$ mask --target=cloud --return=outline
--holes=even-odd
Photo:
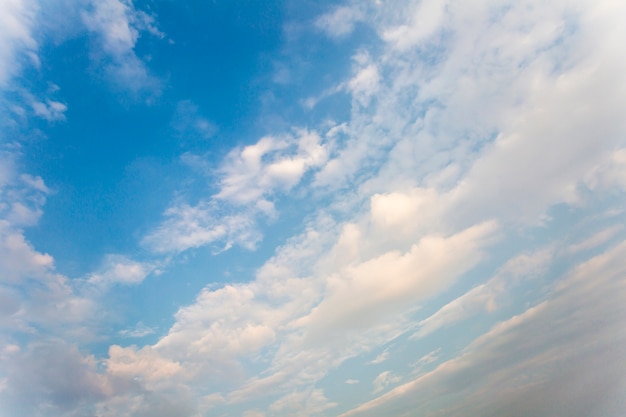
[[[93,301],[75,291],[68,278],[56,272],[53,258],[50,254],[41,252],[35,249],[25,236],[25,228],[37,224],[49,190],[41,178],[18,172],[18,155],[14,152],[0,152],[0,216],[0,296],[5,304],[0,320],[0,327],[11,332],[20,332],[33,335],[40,326],[45,326],[51,331],[58,331],[66,336],[77,328],[67,329],[68,325],[83,321],[87,324],[92,317],[96,306]],[[87,336],[90,332],[83,329],[77,332]]]
[[[119,334],[124,337],[133,338],[141,338],[155,333],[156,329],[153,327],[149,327],[140,322],[132,329],[126,329],[119,331]]]
[[[225,242],[224,250],[236,244],[248,249],[254,249],[262,237],[257,223],[263,218],[273,219],[277,214],[272,200],[290,191],[302,181],[306,173],[322,165],[326,161],[327,149],[317,132],[299,131],[294,135],[288,135],[281,137],[263,137],[257,143],[232,150],[216,172],[219,190],[208,199],[204,199],[193,206],[183,202],[175,204],[164,213],[166,220],[154,231],[146,236],[142,242],[157,253],[179,252],[217,242]],[[195,165],[201,165],[202,159],[186,153],[185,160],[192,160]]]
[[[625,95],[609,86],[620,84],[622,59],[592,46],[599,37],[614,45],[616,22],[609,16],[594,22],[586,12],[570,16],[560,4],[532,3],[532,14],[512,4],[504,8],[490,3],[470,8],[438,2],[423,2],[411,13],[389,17],[383,12],[371,21],[388,42],[381,54],[355,54],[355,73],[343,84],[354,99],[350,121],[323,136],[328,145],[318,163],[303,167],[301,154],[286,151],[293,142],[277,135],[262,138],[255,144],[233,150],[221,172],[220,188],[211,200],[247,208],[299,186],[307,186],[304,172],[312,172],[312,188],[331,199],[331,206],[319,215],[338,213],[335,220],[312,222],[301,238],[286,243],[250,283],[203,290],[195,303],[180,310],[170,333],[155,346],[166,355],[175,355],[178,346],[193,346],[189,357],[223,357],[224,369],[237,371],[229,382],[225,401],[236,403],[301,386],[311,386],[342,362],[375,348],[416,326],[406,318],[424,302],[436,297],[482,261],[496,238],[538,223],[549,209],[560,203],[579,204],[581,197],[577,189],[586,175],[609,158],[625,127],[616,112]],[[420,323],[425,334],[491,308],[523,277],[538,275],[550,261],[551,251],[521,255],[498,272],[497,279],[483,283]],[[208,221],[182,235],[208,234],[197,245],[222,239],[229,234]],[[265,370],[248,375],[240,358],[250,358]],[[213,211],[212,204],[202,203],[187,225]],[[357,100],[364,93],[373,98],[368,108]],[[580,22],[578,31],[570,31],[571,19]],[[597,105],[586,107],[590,93]],[[596,30],[603,19],[609,22],[603,30]]]
[[[10,0],[4,1],[0,5],[0,88],[6,88],[11,79],[19,74],[26,58],[32,64],[38,65],[39,61],[37,56],[38,44],[34,37],[32,32],[38,5],[35,1],[21,0]]]
[[[149,385],[165,380],[173,378],[182,371],[181,367],[178,363],[165,359],[156,352],[149,346],[139,349],[132,347],[124,348],[114,345],[109,348],[109,357],[106,362],[107,373],[115,377],[122,377],[128,379],[138,378]]]
[[[88,283],[101,286],[106,286],[115,284],[134,285],[141,283],[151,272],[155,270],[155,266],[150,264],[134,261],[123,256],[119,255],[109,255],[105,257],[101,271],[89,275]]]
[[[99,57],[113,81],[135,92],[158,89],[159,81],[150,74],[144,63],[135,53],[135,47],[141,33],[146,32],[154,36],[160,37],[164,36],[157,28],[153,17],[143,11],[136,9],[131,0],[104,0],[89,3],[87,10],[82,13],[82,19],[87,30],[95,34],[99,45],[104,55]]]
[[[416,46],[432,37],[436,33],[443,30],[445,26],[445,18],[448,2],[444,0],[429,0],[431,1],[411,2],[407,12],[410,15],[408,23],[386,29],[382,34],[382,38],[399,50],[403,51]]]
[[[216,125],[200,114],[198,106],[189,100],[183,100],[178,103],[173,117],[170,123],[177,135],[185,142],[189,142],[197,140],[205,140],[214,136],[218,129]]]
[[[250,407],[259,412],[264,400],[269,415],[311,415],[329,413],[335,405],[318,385],[348,359],[364,362],[364,355],[417,328],[419,338],[498,305],[520,281],[543,272],[554,251],[526,252],[507,263],[488,281],[469,274],[487,260],[496,263],[499,250],[536,226],[555,205],[565,203],[568,209],[585,206],[584,185],[599,195],[623,181],[624,58],[615,52],[623,42],[622,5],[584,2],[571,7],[562,2],[480,2],[471,6],[424,0],[398,9],[382,7],[357,16],[354,9],[338,8],[316,23],[336,37],[350,34],[357,19],[372,26],[384,43],[355,53],[352,73],[339,87],[352,98],[350,119],[330,129],[293,130],[290,134],[264,136],[254,143],[233,149],[215,171],[204,172],[218,185],[212,194],[174,200],[158,226],[141,241],[156,254],[165,257],[205,245],[255,247],[263,236],[262,222],[279,217],[281,200],[291,197],[300,202],[325,205],[258,270],[254,281],[204,288],[191,304],[180,307],[168,332],[154,346],[112,346],[102,364],[65,342],[46,348],[33,343],[3,355],[28,370],[21,376],[12,368],[0,377],[0,393],[79,415],[120,416],[191,416],[215,407]],[[504,410],[523,415],[602,415],[603,400],[619,397],[624,351],[614,348],[625,338],[620,326],[624,302],[624,244],[578,267],[549,293],[546,301],[498,325],[467,347],[459,356],[347,414],[394,415],[419,412],[447,415],[502,415]],[[0,164],[0,270],[7,286],[0,289],[2,324],[35,332],[41,322],[52,332],[64,333],[49,323],[57,320],[68,327],[88,325],[94,311],[93,301],[78,296],[67,278],[54,272],[54,259],[28,243],[23,228],[37,222],[47,190],[41,178],[17,175],[9,164]],[[95,4],[82,16],[103,51],[102,62],[116,80],[146,89],[152,78],[134,50],[143,30],[161,37],[152,19],[127,2],[109,0]],[[154,266],[117,255],[105,258],[101,269],[88,276],[92,284],[139,284]],[[193,105],[183,101],[174,119],[180,116],[196,135],[208,137],[210,130]],[[51,386],[60,369],[39,370],[46,364],[36,356],[68,367],[74,380]],[[478,285],[451,302],[445,290],[470,277]],[[375,378],[374,391],[380,392],[401,380],[388,370]],[[416,323],[416,314],[425,302],[442,302],[442,308]],[[440,359],[436,349],[413,362],[417,372]],[[575,249],[574,253],[612,239],[606,230]],[[36,279],[39,286],[24,294],[17,284]],[[11,404],[19,414],[38,415],[27,405]],[[185,161],[202,162],[202,155],[185,154]],[[122,335],[138,335],[149,330],[138,327]],[[54,119],[51,107],[40,112]]]
[[[443,327],[449,326],[460,321],[465,320],[482,311],[492,312],[497,309],[501,298],[512,291],[518,285],[520,280],[527,280],[542,274],[553,259],[553,249],[544,249],[531,254],[524,254],[516,256],[501,267],[497,273],[483,284],[479,285],[457,298],[451,301],[427,318],[422,320],[418,323],[419,329],[412,337],[421,338]]]
[[[57,340],[42,341],[31,344],[25,351],[13,353],[11,360],[3,363],[8,375],[7,380],[7,389],[0,393],[1,402],[0,410],[7,415],[30,415],[34,416],[55,415],[70,415],[70,410],[81,410],[86,413],[91,403],[105,398],[108,391],[105,379],[96,373],[96,359],[92,356],[82,356],[76,347]]]
[[[352,332],[365,326],[371,327],[379,320],[387,315],[398,314],[414,305],[418,300],[427,298],[448,287],[455,279],[475,265],[480,262],[482,249],[486,246],[496,230],[496,225],[491,222],[475,226],[449,237],[430,235],[413,244],[407,252],[392,251],[381,254],[361,263],[349,266],[339,273],[328,277],[326,293],[322,302],[312,310],[308,316],[298,320],[298,324],[306,327],[306,340],[310,342],[323,340],[336,331],[335,337],[342,333]]]
[[[383,351],[383,352],[376,356],[372,361],[368,362],[370,364],[379,364],[385,362],[389,357],[389,350],[388,348]]]
[[[276,415],[288,415],[296,417],[305,417],[310,416],[323,415],[323,412],[336,406],[338,404],[328,401],[321,389],[314,389],[312,390],[292,393],[281,398],[270,405],[269,409]]]
[[[230,153],[221,169],[220,190],[216,195],[216,199],[228,201],[237,204],[244,204],[257,201],[262,197],[280,190],[287,191],[299,183],[306,171],[322,165],[326,161],[327,150],[320,137],[317,133],[304,130],[297,132],[297,136],[275,137],[263,137],[255,144],[246,146],[242,149],[236,149]]]
[[[415,374],[421,372],[424,367],[439,360],[441,348],[437,348],[423,356],[416,361],[410,365],[413,369],[412,373]]]
[[[624,229],[623,225],[615,225],[606,228],[598,232],[584,240],[577,243],[572,244],[566,248],[566,252],[573,254],[578,252],[585,251],[592,249],[604,244],[610,240],[619,232]]]
[[[622,243],[607,252],[573,268],[561,281],[557,282],[547,300],[508,320],[497,325],[469,345],[460,356],[443,363],[434,370],[344,414],[344,416],[389,415],[401,415],[418,412],[452,416],[500,416],[505,411],[511,416],[536,415],[618,415],[620,409],[617,400],[624,385],[624,350],[616,349],[626,336],[618,317],[623,316],[626,294],[623,277],[626,272],[622,260],[626,253],[626,243]],[[445,404],[439,401],[446,397]]]
[[[384,371],[379,374],[373,381],[374,389],[372,393],[376,394],[386,389],[391,385],[398,383],[401,379],[400,377],[393,374],[389,371]]]
[[[220,203],[216,201],[203,201],[194,206],[183,203],[168,209],[164,214],[166,219],[159,227],[144,238],[142,243],[157,253],[180,252],[193,248],[200,247],[215,242],[225,241],[223,249],[228,249],[234,244],[238,244],[247,249],[254,249],[261,238],[260,234],[256,227],[254,219],[256,213],[245,210],[239,213],[231,214],[226,214]]]
[[[354,29],[356,24],[363,19],[363,13],[357,6],[340,6],[329,12],[318,17],[315,22],[315,26],[326,33],[330,36],[336,38],[344,37],[350,34]]]
[[[34,112],[36,116],[41,117],[49,121],[65,120],[65,113],[67,109],[66,105],[60,102],[47,99],[45,102],[35,101],[31,104]]]

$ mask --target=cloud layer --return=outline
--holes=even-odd
[[[8,134],[28,128],[27,119],[48,125],[73,122],[59,87],[31,94],[20,78],[26,65],[39,68],[38,48],[53,36],[38,26],[40,3],[14,0],[0,5],[0,81],[2,110],[11,115],[0,140],[0,414],[43,416],[362,416],[373,415],[554,416],[623,416],[626,381],[624,338],[626,255],[623,212],[626,172],[626,57],[620,51],[626,38],[626,6],[611,1],[527,1],[484,0],[471,4],[439,0],[408,1],[398,4],[348,2],[323,11],[299,30],[337,45],[347,45],[348,71],[308,98],[297,97],[307,115],[284,130],[260,135],[229,149],[217,163],[202,152],[183,152],[171,158],[192,169],[203,189],[164,197],[162,216],[128,238],[136,243],[133,253],[104,252],[90,272],[73,277],[57,269],[55,257],[31,243],[27,231],[40,223],[46,201],[56,192],[21,164],[21,143]],[[158,78],[137,51],[141,35],[165,40],[156,16],[128,1],[80,2],[75,29],[90,40],[90,61],[115,93],[134,97],[167,95],[167,80]],[[151,311],[113,331],[104,330],[142,307],[126,305],[151,296],[154,311],[173,307],[162,274],[183,287],[196,257],[250,256],[261,247],[266,251],[251,276],[230,276],[220,283],[213,268],[201,265],[201,290],[154,326]],[[176,97],[165,130],[183,140],[209,141],[223,133],[191,99]],[[269,249],[262,242],[273,233],[290,236]],[[318,121],[315,116],[336,105],[349,109]],[[45,6],[65,10],[69,5],[61,1]],[[79,36],[67,30],[59,39]]]

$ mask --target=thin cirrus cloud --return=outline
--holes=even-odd
[[[10,415],[95,416],[397,416],[419,414],[455,416],[538,415],[623,416],[625,308],[623,215],[625,151],[626,61],[622,53],[626,7],[615,2],[569,1],[515,3],[485,0],[471,5],[437,0],[403,2],[393,7],[381,2],[337,4],[289,28],[290,42],[316,40],[343,53],[345,67],[328,76],[303,111],[312,116],[292,121],[289,131],[260,132],[250,142],[230,145],[222,160],[212,161],[202,151],[225,134],[189,90],[177,97],[175,80],[158,80],[136,51],[140,35],[164,39],[158,15],[143,11],[139,2],[111,0],[83,4],[77,22],[98,48],[93,64],[128,90],[117,95],[157,88],[170,103],[161,129],[181,141],[178,155],[161,155],[193,169],[206,188],[161,197],[161,218],[138,225],[134,251],[110,250],[87,273],[71,278],[50,253],[28,233],[46,222],[46,203],[57,191],[20,164],[21,150],[4,139],[0,167],[0,268],[0,412]],[[35,55],[46,36],[32,34],[38,16],[32,3],[16,1],[3,5],[14,25],[0,30],[0,56]],[[32,92],[30,108],[41,124],[70,124],[72,103],[64,101],[62,88],[53,96]],[[213,282],[219,263],[247,255],[259,265],[249,279],[228,275],[225,282]],[[0,67],[0,85],[15,84],[23,64]],[[277,231],[290,236],[277,243],[262,239]],[[185,285],[193,290],[182,302],[173,295]],[[133,300],[117,312],[106,304]],[[195,248],[217,247],[210,255]],[[333,113],[336,105],[350,111]]]

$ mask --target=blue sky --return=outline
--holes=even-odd
[[[332,416],[623,416],[626,411],[626,227],[626,54],[626,5],[608,0],[536,1],[481,0],[469,3],[443,0],[300,2],[73,0],[0,0],[0,415],[69,417]]]

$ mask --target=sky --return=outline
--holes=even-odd
[[[615,0],[366,0],[346,1],[0,0],[0,417],[211,417],[520,416],[623,417],[626,411],[626,2]]]

